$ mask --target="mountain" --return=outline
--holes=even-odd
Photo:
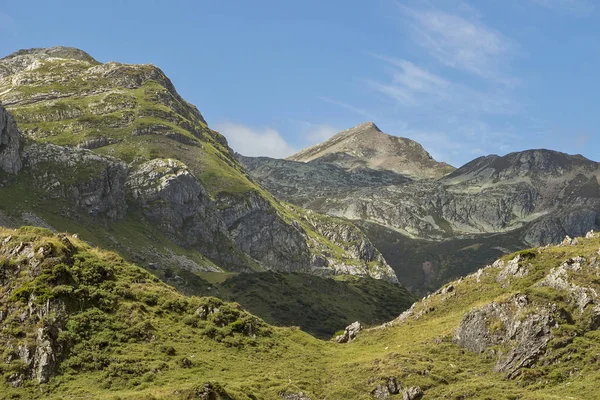
[[[401,282],[414,292],[423,294],[432,291],[449,280],[470,272],[474,265],[490,262],[503,254],[529,247],[560,242],[566,235],[579,236],[600,226],[598,211],[600,207],[600,164],[578,155],[570,155],[548,150],[531,150],[506,155],[481,157],[436,180],[414,180],[387,170],[387,176],[368,168],[351,170],[341,168],[336,161],[328,162],[320,158],[301,166],[292,161],[280,160],[239,158],[251,175],[279,198],[316,211],[352,220],[360,226],[394,269]],[[356,142],[357,150],[364,144]]]
[[[325,142],[312,146],[289,157],[288,160],[301,162],[320,161],[335,165],[350,170],[365,168],[376,170],[390,171],[416,179],[434,179],[439,178],[453,171],[455,167],[435,161],[421,145],[410,139],[393,136],[383,133],[373,122],[367,122],[337,134]]]
[[[100,63],[82,50],[63,47],[19,51],[0,60],[0,91],[1,155],[0,222],[5,226],[34,225],[78,233],[85,240],[116,250],[126,258],[149,268],[183,290],[191,290],[191,281],[183,279],[185,272],[246,272],[270,270],[308,273],[323,276],[350,274],[397,282],[396,276],[383,257],[360,230],[347,220],[325,216],[278,201],[251,178],[236,159],[223,136],[210,128],[197,108],[184,100],[164,73],[153,65],[131,65],[114,62]]]
[[[0,340],[3,350],[3,361],[0,365],[0,399],[28,398],[234,399],[421,399],[472,398],[597,399],[600,312],[598,251],[600,239],[596,233],[556,246],[525,250],[504,257],[418,301],[410,309],[385,324],[364,329],[359,322],[350,325],[333,341],[317,340],[296,328],[276,328],[238,306],[212,297],[185,296],[152,275],[115,254],[91,246],[74,236],[55,234],[37,227],[16,230],[0,229]]]

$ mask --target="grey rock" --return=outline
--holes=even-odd
[[[335,340],[338,343],[348,343],[355,339],[356,338],[358,334],[363,328],[359,321],[357,321],[353,323],[346,327],[343,334],[336,337]]]
[[[477,353],[482,353],[492,346],[501,345],[508,347],[507,353],[499,355],[494,370],[498,372],[504,372],[508,378],[514,378],[518,376],[521,368],[532,366],[545,351],[549,341],[552,339],[551,330],[556,325],[552,310],[539,306],[531,306],[525,295],[515,295],[508,301],[504,303],[493,302],[484,307],[467,313],[456,330],[453,339],[456,344]]]
[[[400,393],[400,386],[397,381],[395,377],[389,377],[385,379],[385,383],[377,386],[371,393],[374,398],[378,400],[384,400],[388,399],[393,395]]]
[[[423,398],[424,394],[423,390],[419,387],[418,386],[416,387],[411,387],[403,391],[403,400],[419,400]]]
[[[22,164],[20,152],[21,146],[21,139],[15,122],[13,118],[5,109],[1,104],[0,107],[0,170],[10,174],[16,174],[20,171]]]
[[[232,247],[232,243],[225,226],[214,203],[204,188],[183,162],[172,159],[155,159],[139,165],[128,177],[126,184],[128,194],[138,203],[145,216],[151,221],[159,226],[164,233],[174,241],[182,244],[186,247],[194,247],[210,258],[235,270],[243,270],[247,268],[239,252],[224,251]]]
[[[105,216],[115,220],[123,217],[128,209],[125,197],[125,182],[129,171],[126,163],[110,157],[100,156],[88,150],[63,147],[50,144],[31,144],[24,149],[25,155],[25,165],[32,173],[35,185],[55,198],[71,199],[75,206],[84,210],[89,214],[95,216]]]

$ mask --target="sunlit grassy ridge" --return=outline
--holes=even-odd
[[[372,390],[388,377],[395,377],[404,387],[419,385],[425,392],[425,398],[536,399],[597,399],[597,386],[600,381],[600,335],[588,324],[589,310],[581,314],[569,293],[537,285],[552,270],[571,257],[583,256],[587,260],[583,268],[569,276],[575,284],[600,291],[600,281],[597,260],[600,238],[580,240],[579,245],[530,250],[521,253],[530,271],[526,276],[511,279],[510,285],[495,280],[501,269],[489,267],[481,272],[478,283],[475,274],[452,284],[453,290],[436,294],[416,303],[409,316],[386,327],[364,331],[351,343],[343,345],[317,340],[295,328],[273,328],[235,305],[215,299],[183,296],[141,269],[108,252],[93,248],[73,237],[68,238],[73,248],[48,231],[27,228],[0,231],[2,278],[0,308],[7,316],[2,322],[1,339],[10,353],[9,347],[34,341],[36,327],[61,320],[63,328],[57,339],[65,348],[64,356],[55,376],[45,385],[27,381],[23,387],[14,388],[2,381],[0,398],[193,398],[196,389],[208,381],[221,388],[233,399],[276,399],[283,392],[302,392],[314,399],[368,399]],[[554,305],[565,312],[553,332],[554,338],[542,358],[533,367],[524,369],[518,379],[506,379],[505,374],[492,372],[495,359],[490,353],[476,354],[455,345],[452,338],[465,313],[495,301],[501,304],[516,293],[527,294],[533,304]],[[14,319],[32,302],[37,307],[64,305],[65,315],[49,315],[44,319],[28,318],[24,324]],[[31,259],[11,255],[22,243],[31,247],[41,263],[37,271],[30,266]],[[1,365],[4,379],[25,367],[17,360]]]

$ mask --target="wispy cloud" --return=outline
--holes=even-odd
[[[559,12],[563,12],[571,15],[578,16],[587,16],[595,12],[597,6],[593,2],[586,0],[530,0],[537,4]]]
[[[514,84],[514,79],[504,74],[498,67],[506,59],[511,57],[515,45],[507,38],[499,32],[487,26],[479,20],[477,14],[471,13],[469,19],[457,14],[453,14],[432,7],[424,8],[413,8],[400,5],[402,12],[409,24],[411,33],[416,43],[443,64],[485,78],[508,84]]]
[[[264,156],[276,158],[284,158],[294,153],[298,150],[289,144],[279,132],[271,128],[259,129],[255,129],[242,124],[230,122],[223,122],[215,125],[217,131],[223,134],[227,139],[231,148],[237,152],[247,156]]]
[[[347,103],[324,96],[317,97],[322,101],[327,103],[332,104],[347,110],[353,113],[370,120],[374,119],[374,115],[366,110],[349,104]]]
[[[367,85],[373,89],[391,98],[401,105],[407,107],[418,107],[428,109],[435,107],[440,111],[440,107],[454,114],[478,112],[489,114],[503,115],[517,113],[520,105],[504,94],[503,90],[498,89],[487,92],[482,92],[462,84],[453,82],[443,77],[428,71],[406,60],[378,55],[374,56],[385,62],[385,66],[390,72],[390,79],[386,82],[370,80],[366,81]]]

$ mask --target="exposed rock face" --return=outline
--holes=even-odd
[[[105,216],[114,220],[123,217],[127,210],[127,204],[125,200],[125,183],[129,170],[125,163],[113,158],[100,156],[87,150],[63,147],[49,144],[32,144],[25,148],[25,164],[33,178],[35,185],[56,199],[67,199],[72,201],[74,205],[92,216]]]
[[[301,230],[296,226],[286,223],[279,217],[271,204],[257,193],[247,193],[242,200],[237,196],[223,195],[219,198],[220,214],[233,239],[242,250],[253,258],[260,261],[267,269],[310,272],[310,255],[308,246]]]
[[[15,174],[19,172],[22,165],[20,153],[21,142],[19,133],[15,122],[12,116],[0,105],[0,170],[11,174]]]
[[[142,164],[127,178],[126,186],[131,197],[140,205],[143,212],[152,222],[158,224],[164,232],[176,242],[181,243],[186,247],[194,247],[200,250],[203,254],[228,267],[237,270],[244,270],[244,260],[240,259],[240,254],[230,251],[222,251],[222,249],[230,249],[232,245],[225,226],[218,213],[214,203],[205,189],[182,162],[172,159],[155,159]]]
[[[492,346],[499,345],[509,345],[508,353],[500,355],[495,367],[496,372],[506,372],[508,378],[513,378],[519,374],[521,368],[533,365],[544,352],[548,343],[552,339],[551,330],[556,324],[551,310],[539,307],[531,307],[526,295],[517,295],[507,302],[499,304],[494,302],[478,310],[473,311],[465,315],[454,336],[455,343],[472,351],[482,353]]]
[[[47,383],[50,377],[56,373],[58,362],[63,355],[63,349],[57,340],[58,334],[64,327],[65,305],[59,301],[48,301],[42,306],[37,300],[35,295],[31,294],[25,307],[18,307],[14,304],[3,303],[4,309],[0,316],[0,330],[4,329],[3,321],[19,321],[23,327],[36,327],[35,341],[7,340],[5,347],[6,362],[20,359],[24,366],[23,370],[10,376],[8,380],[15,387],[22,385],[25,379],[33,379],[40,383]],[[30,277],[34,278],[42,273],[41,263],[47,265],[57,264],[61,261],[52,258],[52,249],[48,247],[41,247],[36,250],[31,243],[16,242],[10,235],[0,243],[0,256],[23,260],[21,266],[17,265],[2,268],[0,272],[0,285],[7,294],[3,300],[7,299],[9,294],[14,290],[22,267],[26,267]],[[66,244],[71,244],[65,237]]]
[[[336,337],[335,341],[338,343],[348,343],[355,339],[358,334],[362,329],[363,328],[359,321],[357,321],[346,327],[343,334]]]
[[[386,170],[417,178],[439,178],[451,172],[455,169],[447,164],[435,161],[423,148],[420,144],[409,139],[397,137],[385,134],[372,122],[368,122],[337,134],[325,142],[308,148],[288,158],[289,160],[307,162],[318,160],[342,167],[348,170],[353,170],[359,168],[367,168],[375,170]]]

